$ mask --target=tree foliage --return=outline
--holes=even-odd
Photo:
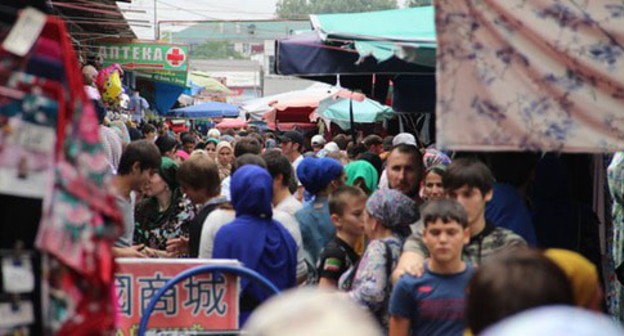
[[[397,8],[396,0],[278,0],[276,7],[276,13],[280,18],[299,19],[306,19],[309,14],[344,13],[350,13],[374,11]]]
[[[431,6],[432,4],[432,0],[409,0],[406,4],[407,7],[412,7]]]
[[[235,51],[230,43],[226,41],[210,41],[196,46],[193,46],[191,49],[190,56],[194,59],[227,59],[231,58],[236,59],[244,59],[243,55]]]

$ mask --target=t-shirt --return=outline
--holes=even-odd
[[[339,280],[340,276],[359,260],[359,255],[355,252],[353,248],[340,238],[334,237],[325,247],[321,253],[317,269],[319,278],[322,277],[337,281]]]
[[[135,193],[131,191],[130,196],[130,200],[125,198],[120,195],[115,195],[116,201],[123,218],[123,227],[124,229],[122,234],[116,241],[114,245],[116,247],[128,247],[132,246],[135,226],[134,214],[135,198]]]
[[[402,276],[394,287],[390,300],[389,309],[390,316],[398,316],[410,319],[411,325],[410,335],[440,335],[444,336],[463,335],[465,328],[464,312],[465,308],[465,290],[474,272],[474,268],[467,262],[465,271],[454,274],[438,274],[431,271],[426,261],[424,272],[420,278],[409,275]]]
[[[509,230],[500,227],[496,227],[493,223],[487,222],[485,228],[478,234],[470,238],[470,242],[464,246],[463,253],[463,259],[470,262],[475,265],[478,265],[495,255],[518,247],[522,247],[527,245],[526,241],[516,234]],[[423,241],[422,236],[422,230],[412,233],[403,246],[403,251],[415,252],[426,258],[430,256],[426,246]]]
[[[293,216],[294,216],[296,212],[300,210],[303,206],[301,202],[297,200],[295,196],[294,195],[290,195],[279,203],[275,208],[275,210],[277,210],[285,212]]]

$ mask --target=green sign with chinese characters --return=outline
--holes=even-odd
[[[188,72],[188,65],[189,49],[188,45],[159,43],[151,41],[143,41],[134,40],[125,42],[102,42],[97,45],[97,52],[103,62],[104,67],[116,63],[120,64],[124,70],[157,71],[165,71]]]

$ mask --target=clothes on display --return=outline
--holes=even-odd
[[[121,231],[121,218],[109,187],[108,165],[99,136],[96,114],[83,89],[83,82],[75,54],[63,20],[54,16],[48,16],[33,9],[23,10],[0,48],[0,195],[18,205],[27,203],[31,206],[34,198],[41,209],[39,218],[29,217],[34,223],[15,223],[38,231],[29,233],[30,240],[23,243],[29,248],[35,246],[50,257],[45,259],[45,278],[36,280],[46,282],[49,290],[43,293],[37,285],[35,296],[49,296],[44,300],[34,300],[36,304],[47,303],[43,308],[43,318],[36,321],[48,332],[65,335],[76,334],[91,335],[110,334],[114,327],[115,308],[113,291],[115,266],[110,247]],[[20,50],[25,50],[26,54],[20,55]]]

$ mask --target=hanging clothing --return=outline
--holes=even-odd
[[[617,152],[614,156],[607,169],[609,189],[613,200],[612,211],[612,239],[609,243],[611,257],[615,268],[622,266],[624,262],[624,152]],[[624,299],[624,289],[623,284],[618,281],[613,273],[607,280],[607,289],[606,291],[607,303],[610,314],[614,316],[622,322],[624,319],[624,310],[622,306]]]

